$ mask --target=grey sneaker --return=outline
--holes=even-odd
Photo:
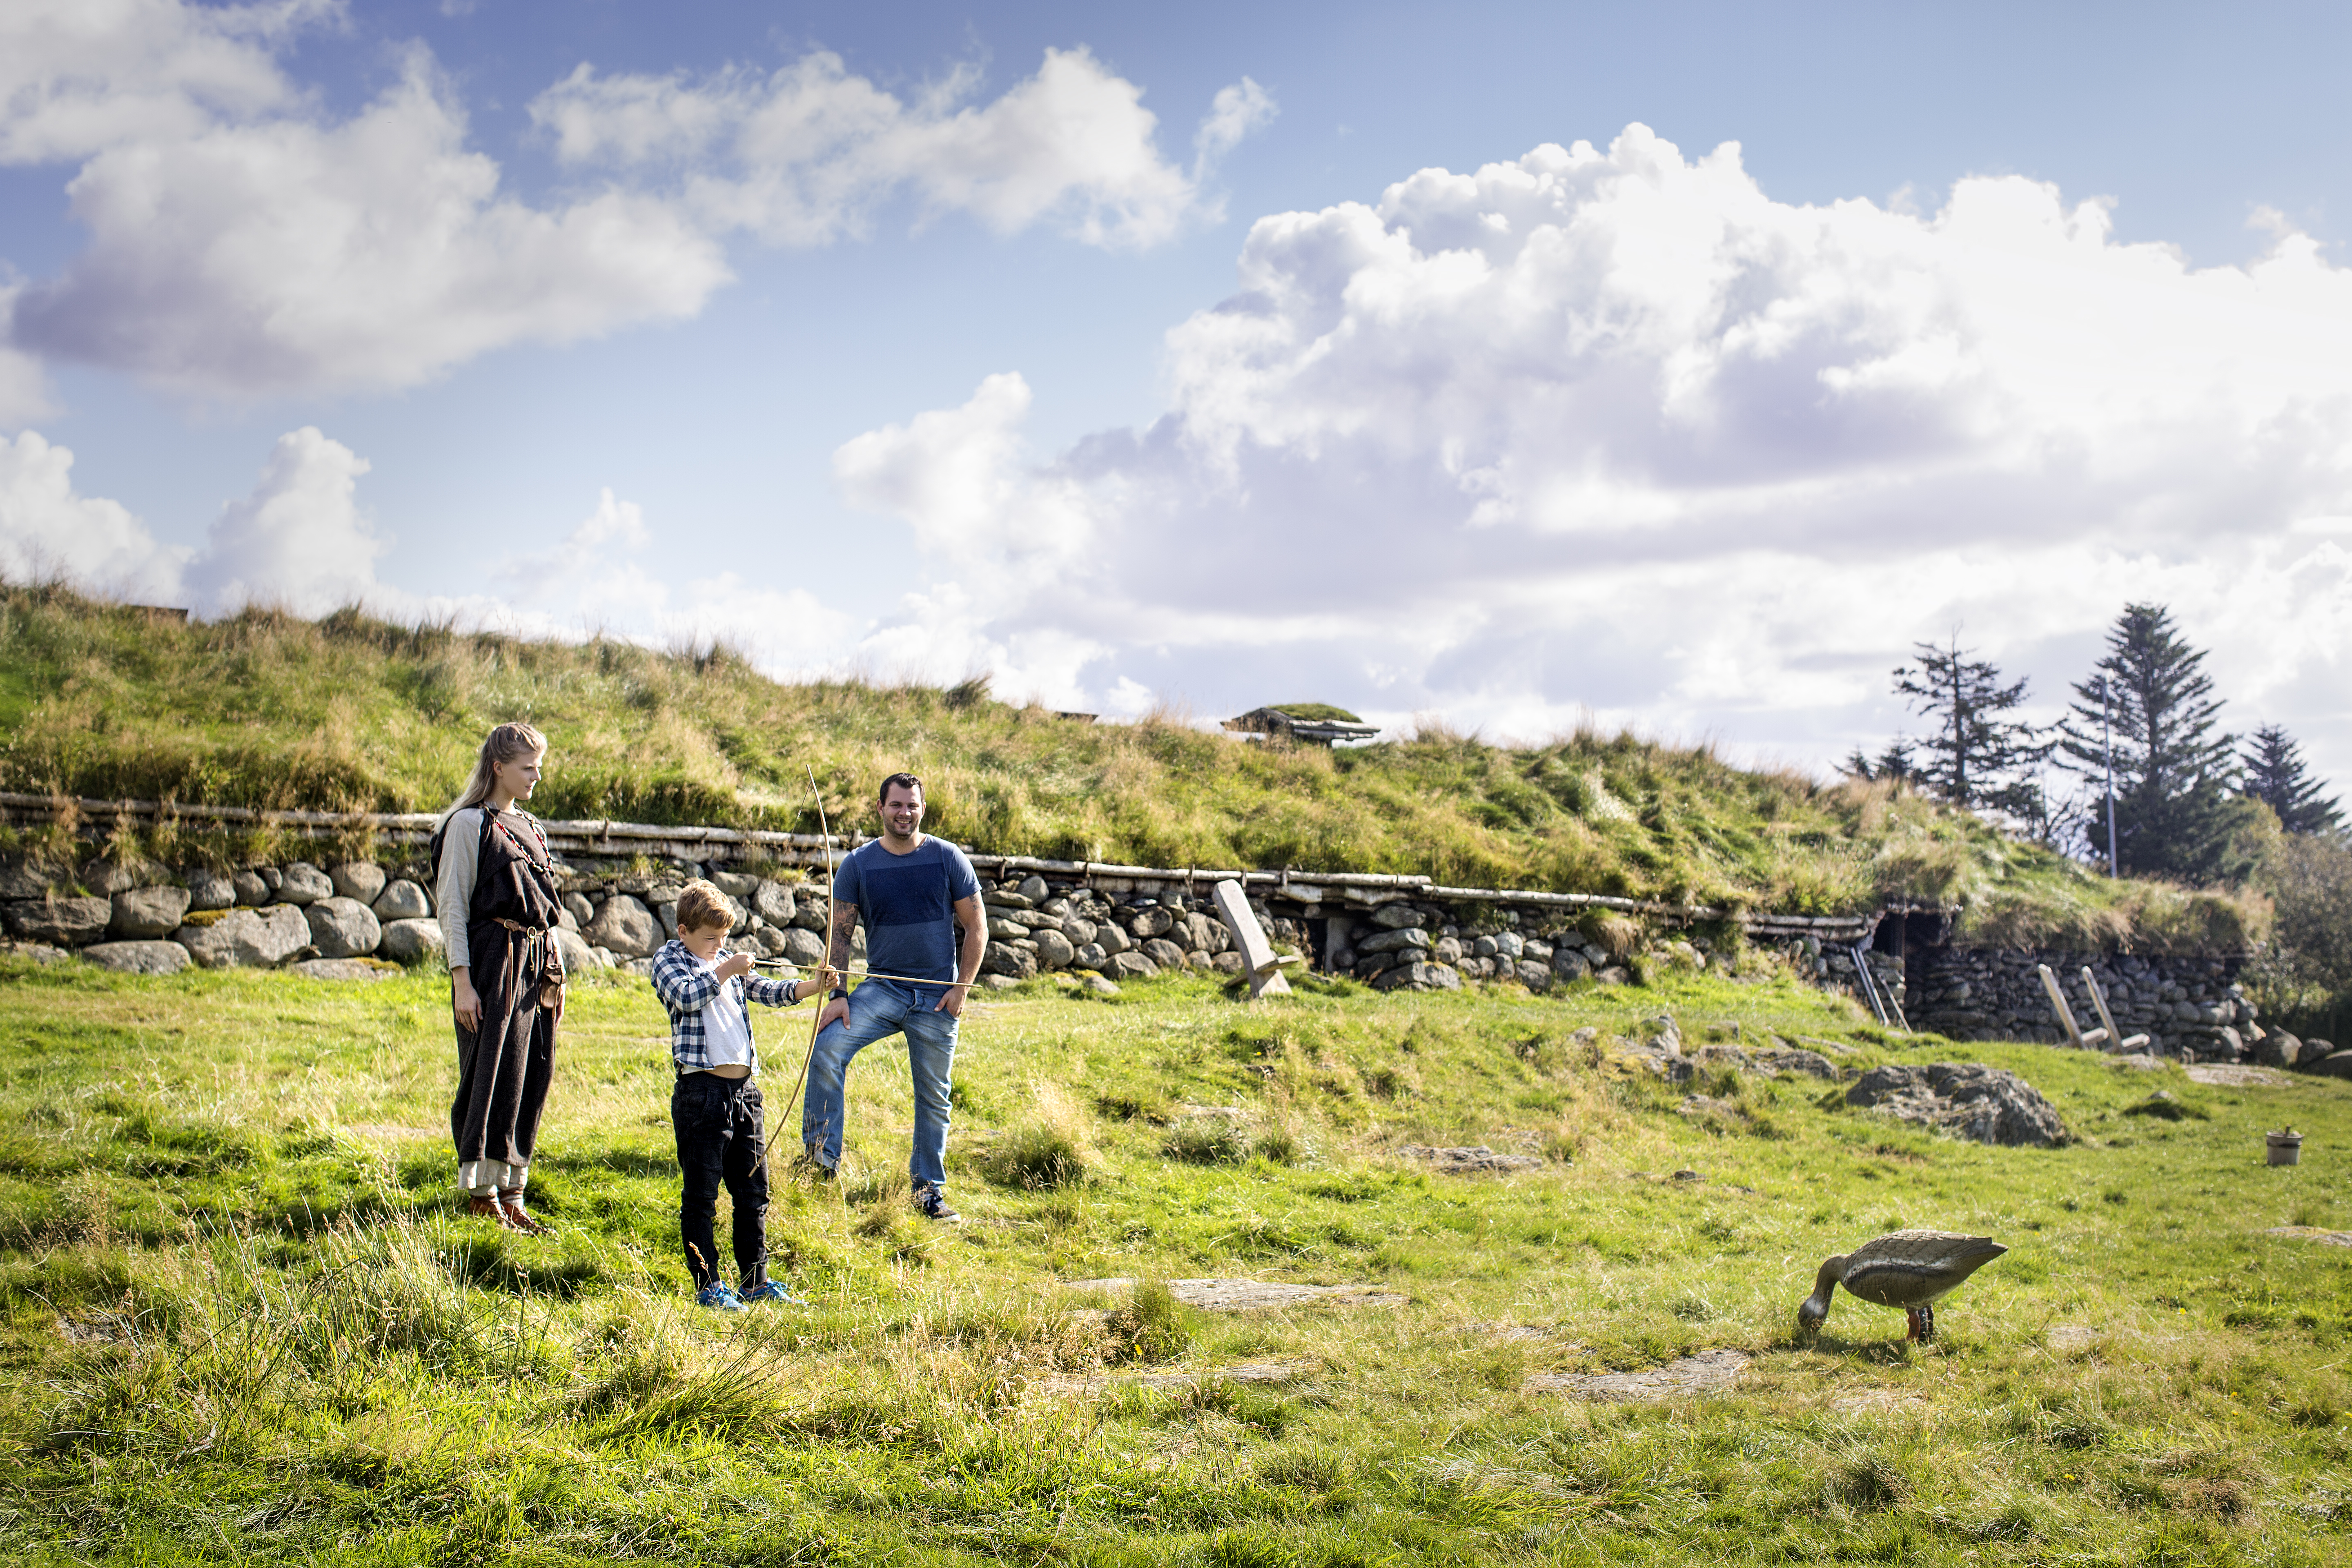
[[[929,1218],[942,1223],[961,1224],[961,1217],[948,1203],[942,1191],[937,1186],[929,1183],[917,1183],[913,1190],[913,1203],[918,1211]]]

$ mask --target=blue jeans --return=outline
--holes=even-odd
[[[838,1164],[842,1144],[846,1070],[852,1058],[868,1045],[895,1033],[904,1033],[908,1046],[915,1111],[909,1173],[915,1182],[944,1186],[943,1163],[949,1128],[952,1062],[959,1019],[937,1008],[941,990],[869,978],[852,994],[849,1018],[830,1024],[817,1036],[804,1099],[803,1141],[828,1168]]]

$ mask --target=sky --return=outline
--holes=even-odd
[[[0,570],[223,616],[249,602],[681,647],[723,637],[774,672],[950,682],[986,672],[999,696],[1122,718],[1169,706],[1205,722],[1270,701],[1336,702],[1396,731],[1431,724],[1526,742],[1595,722],[1815,773],[1918,724],[1890,687],[1916,641],[1952,639],[2030,682],[2034,717],[2053,718],[2126,602],[2162,602],[2208,660],[2230,726],[2286,725],[2321,775],[2352,784],[2352,102],[2335,82],[2352,14],[2313,6],[1436,5],[712,5],[11,0],[0,8]]]

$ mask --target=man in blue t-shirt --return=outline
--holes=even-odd
[[[861,918],[866,930],[866,966],[873,975],[859,985],[845,1016],[824,1025],[815,1040],[803,1110],[803,1139],[807,1159],[829,1176],[839,1160],[843,1132],[845,1070],[857,1051],[889,1034],[903,1033],[908,1045],[915,1105],[910,1171],[916,1205],[928,1217],[950,1223],[960,1218],[945,1200],[943,1161],[949,1126],[952,1058],[961,1012],[988,943],[985,914],[974,869],[961,848],[919,832],[924,808],[922,782],[911,773],[894,773],[883,781],[877,796],[884,836],[850,852],[834,872],[829,961],[837,973],[848,970],[853,935]],[[831,994],[837,1001],[849,995],[838,983]]]

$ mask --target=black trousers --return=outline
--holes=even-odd
[[[698,1289],[719,1281],[713,1220],[718,1192],[723,1184],[732,1201],[732,1249],[742,1289],[752,1289],[766,1279],[765,1215],[769,1202],[761,1092],[752,1078],[723,1079],[708,1071],[681,1074],[674,1087],[672,1110],[678,1160],[684,1175],[679,1217],[686,1260]]]

